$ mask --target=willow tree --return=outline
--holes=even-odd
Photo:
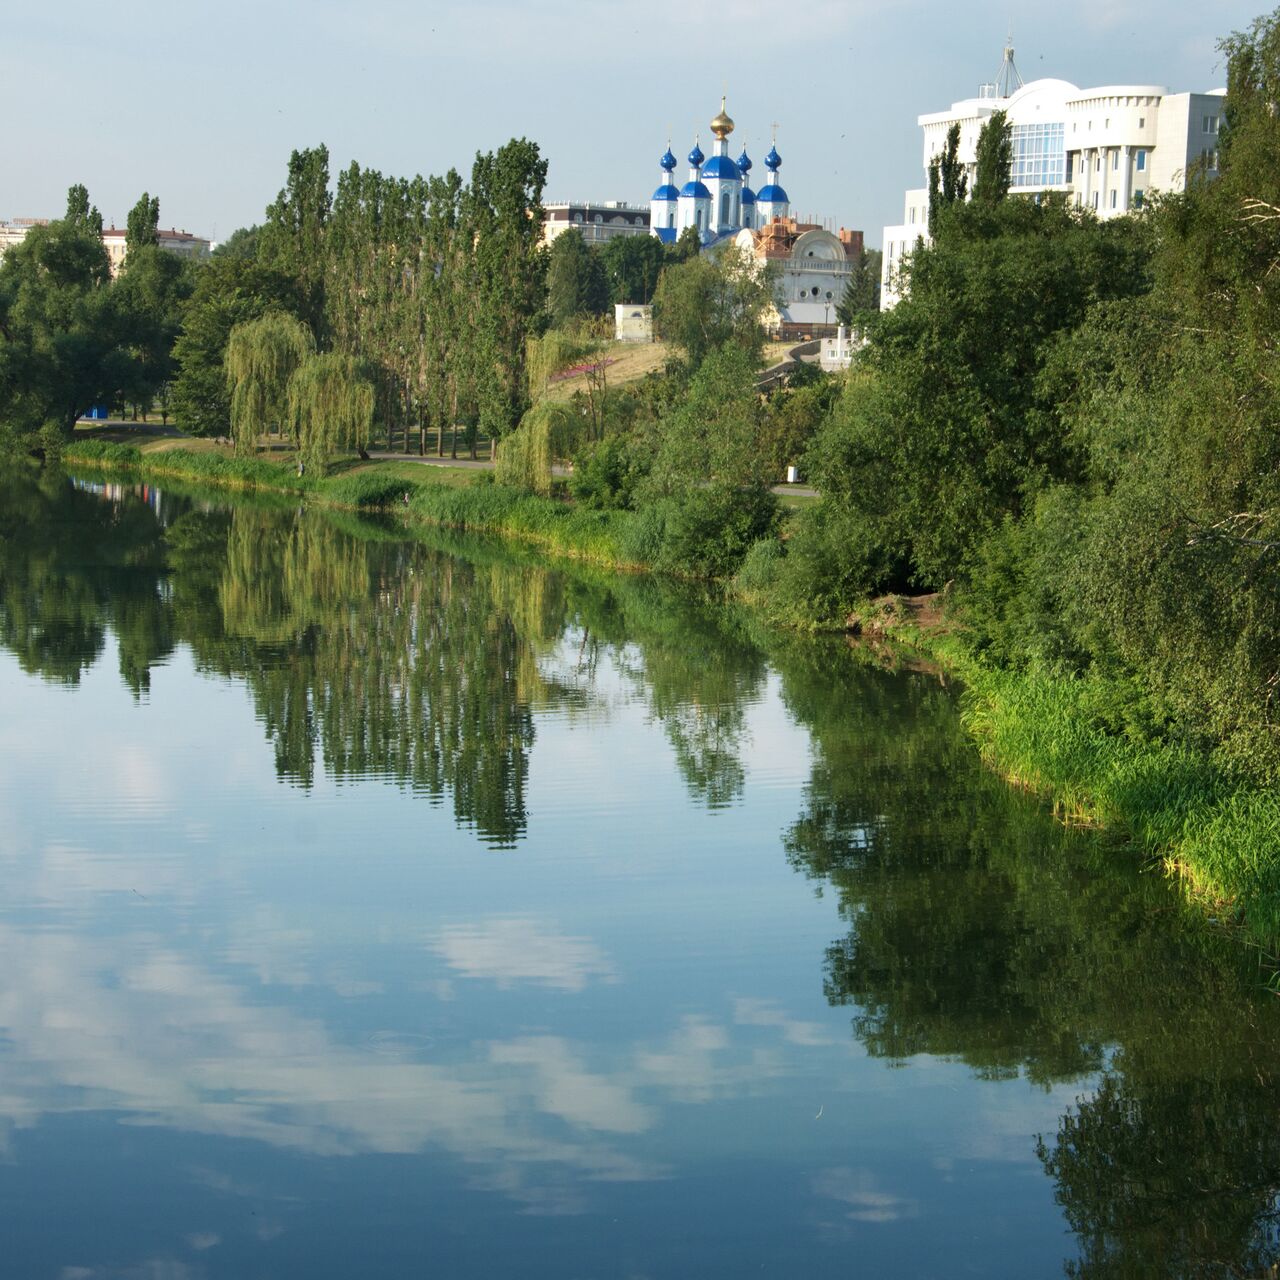
[[[282,432],[290,420],[290,379],[316,348],[310,329],[298,319],[280,312],[271,312],[257,319],[236,325],[231,332],[224,361],[231,399],[230,412],[231,429],[237,453],[252,454],[260,436],[272,428]]]
[[[499,483],[511,488],[547,496],[552,492],[553,461],[555,457],[568,455],[580,442],[582,431],[580,417],[568,403],[542,399],[527,411],[518,427],[499,443],[496,452],[496,478]]]
[[[329,456],[341,448],[352,448],[363,451],[370,438],[374,416],[375,387],[364,366],[352,356],[337,351],[308,357],[298,368],[289,383],[288,394],[289,419],[302,461],[321,472]]]

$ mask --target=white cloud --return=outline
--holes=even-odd
[[[528,917],[499,917],[481,923],[445,927],[431,946],[461,977],[494,981],[504,989],[521,982],[530,982],[566,991],[581,991],[592,977],[611,981],[614,973],[603,952],[590,939],[564,935]]]
[[[885,1223],[918,1216],[919,1206],[915,1200],[897,1196],[878,1189],[874,1178],[869,1171],[852,1169],[847,1167],[837,1167],[821,1171],[814,1177],[812,1185],[816,1194],[849,1206],[846,1216],[851,1220],[870,1223]]]
[[[813,1047],[831,1045],[843,1042],[844,1038],[835,1038],[819,1023],[791,1019],[775,1002],[751,998],[735,999],[733,1019],[737,1025],[780,1029],[784,1040],[795,1045]]]

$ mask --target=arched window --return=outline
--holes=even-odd
[[[732,205],[730,192],[726,190],[722,192],[721,201],[721,213],[720,220],[722,225],[729,225]]]

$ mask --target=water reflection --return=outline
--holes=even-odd
[[[1280,1038],[1274,999],[1262,989],[1271,969],[1257,952],[1189,917],[1156,875],[1133,877],[1119,849],[1046,824],[1036,805],[1019,801],[978,765],[958,731],[955,702],[928,676],[890,683],[864,665],[812,671],[781,658],[793,707],[814,733],[816,759],[803,811],[785,838],[796,868],[835,889],[851,929],[828,948],[824,986],[830,1002],[854,1008],[853,1031],[872,1053],[898,1063],[924,1054],[959,1058],[984,1080],[1024,1077],[1044,1087],[1077,1084],[1080,1098],[1036,1148],[1083,1253],[1067,1274],[1090,1276],[1258,1276],[1280,1261],[1280,1089],[1276,1075]]]
[[[216,1187],[244,1186],[272,1232],[316,1233],[317,1174],[261,1175],[235,1143],[297,1159],[360,1163],[361,1175],[336,1175],[352,1198],[378,1158],[412,1159],[424,1202],[445,1204],[476,1242],[494,1234],[466,1194],[585,1224],[643,1203],[661,1223],[705,1219],[629,1257],[637,1274],[736,1274],[765,1260],[790,1273],[838,1274],[851,1246],[884,1274],[937,1274],[957,1259],[957,1224],[976,1242],[963,1260],[988,1273],[1073,1275],[1249,1276],[1279,1263],[1280,1025],[1258,956],[1188,913],[1158,876],[1134,874],[1122,849],[1059,826],[982,769],[957,722],[957,700],[937,673],[891,671],[837,644],[760,635],[745,614],[645,580],[551,571],[508,550],[279,507],[89,490],[48,475],[0,479],[0,642],[22,670],[74,688],[111,654],[134,704],[145,708],[156,670],[189,662],[213,690],[245,689],[285,788],[208,781],[209,796],[167,795],[121,724],[93,808],[57,802],[0,841],[0,1144],[34,1187],[32,1135],[105,1113],[137,1132],[199,1135],[191,1202],[206,1210]],[[276,1274],[230,1256],[239,1227],[223,1212],[146,1253],[183,1275]],[[568,1256],[584,1275],[620,1271],[617,1242],[582,1228]],[[521,857],[471,860],[428,821],[434,808],[473,839]],[[684,790],[682,807],[661,787],[641,730],[655,727]],[[414,1206],[396,1200],[385,1231],[409,1249]],[[124,1275],[84,1253],[58,1258],[67,1275]],[[26,694],[56,736],[75,711]],[[210,761],[241,750],[232,731],[208,726]],[[109,791],[130,792],[126,818],[107,829]],[[990,1207],[1021,1204],[1022,1236]],[[1003,1135],[998,1157],[974,1138],[983,1128]],[[698,1194],[697,1174],[735,1193]],[[11,766],[27,745],[0,736]],[[197,699],[196,679],[165,696]],[[338,1274],[323,1256],[308,1273]]]

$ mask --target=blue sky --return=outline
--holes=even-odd
[[[647,0],[645,4],[426,0],[312,0],[307,5],[258,0],[162,7],[126,0],[107,5],[61,0],[55,5],[11,7],[0,48],[0,100],[5,120],[0,217],[58,215],[71,182],[84,182],[106,218],[119,224],[143,189],[160,196],[162,223],[220,238],[257,219],[280,186],[289,150],[324,141],[336,170],[352,161],[400,174],[441,172],[522,133],[540,143],[551,164],[547,198],[648,200],[669,131],[680,161],[716,110],[723,87],[742,142],[760,159],[776,120],[783,177],[796,210],[862,229],[878,245],[881,226],[900,217],[902,190],[920,183],[918,113],[945,107],[995,75],[1011,19],[1019,68],[1027,80],[1051,74],[1082,85],[1136,81],[1199,91],[1225,82],[1216,40],[1262,13],[1258,0],[1146,3],[1135,0],[1078,0],[1073,4],[947,3],[931,0],[813,0],[806,5],[744,0],[713,6],[698,0]]]

